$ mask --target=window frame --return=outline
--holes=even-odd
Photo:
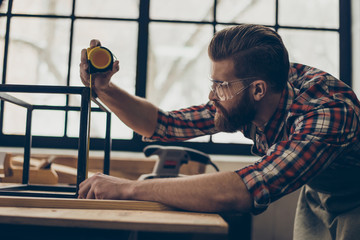
[[[212,25],[215,34],[217,25],[235,25],[240,24],[234,22],[226,23],[217,21],[217,0],[213,2],[213,21],[189,21],[158,19],[150,19],[150,4],[151,0],[139,0],[139,17],[136,19],[75,16],[75,12],[76,0],[72,1],[72,13],[69,15],[47,15],[25,14],[12,14],[12,7],[13,0],[8,0],[8,9],[6,13],[0,13],[0,18],[6,18],[6,25],[2,80],[1,84],[6,84],[6,73],[9,39],[11,28],[11,17],[64,18],[71,19],[69,55],[68,63],[67,86],[70,86],[70,78],[74,24],[77,19],[89,19],[119,21],[134,21],[138,23],[138,38],[137,53],[136,76],[135,95],[142,97],[146,97],[146,83],[148,67],[148,60],[149,26],[150,22],[172,23],[201,24]],[[334,31],[339,33],[339,61],[340,79],[351,86],[352,82],[351,23],[351,4],[349,0],[339,0],[339,28],[321,28],[299,27],[279,25],[279,0],[275,0],[275,25],[266,25],[273,28],[277,31],[283,29],[321,31]],[[212,154],[251,155],[251,144],[227,143],[213,143],[211,136],[209,142],[180,142],[156,143],[163,145],[170,145],[190,147]],[[77,149],[78,139],[66,136],[67,128],[68,111],[65,111],[65,121],[64,136],[60,137],[42,136],[33,136],[32,141],[32,148],[41,148]],[[146,145],[151,144],[142,141],[142,137],[134,132],[131,140],[117,139],[112,139],[112,150],[119,151],[130,151],[141,152]],[[0,108],[0,146],[5,147],[22,147],[24,142],[24,136],[18,135],[3,134],[4,112],[4,101],[2,101]],[[90,149],[95,150],[103,150],[103,139],[91,138],[90,145]],[[69,103],[69,96],[66,97],[66,107]]]

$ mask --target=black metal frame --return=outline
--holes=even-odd
[[[23,168],[22,183],[0,188],[0,195],[25,196],[50,197],[77,197],[78,189],[80,183],[85,180],[87,168],[87,154],[88,138],[90,123],[89,124],[90,114],[90,88],[86,87],[45,86],[14,85],[4,84],[0,84],[0,99],[2,103],[6,101],[28,109],[27,110],[24,150],[24,157]],[[32,142],[31,126],[32,120],[32,113],[35,109],[40,110],[80,111],[80,127],[78,141],[77,181],[75,186],[61,186],[33,185],[29,184],[29,179],[30,161]],[[8,94],[9,92],[16,93],[36,93],[59,94],[77,94],[81,95],[81,107],[59,106],[33,105],[25,102]],[[94,98],[93,100],[100,108],[91,108],[91,111],[97,112],[101,111],[106,113],[107,117],[106,122],[106,132],[104,142],[104,165],[103,170],[104,174],[109,174],[110,166],[110,162],[111,140],[110,135],[111,117],[111,113],[97,101]]]
[[[2,83],[6,84],[6,70],[11,21],[12,17],[25,17],[56,18],[71,19],[68,71],[67,83],[69,86],[70,78],[71,57],[73,49],[72,45],[73,39],[73,30],[74,22],[78,19],[85,19],[138,22],[138,42],[137,55],[136,78],[135,95],[142,97],[146,97],[146,86],[148,53],[149,31],[149,24],[154,23],[159,23],[200,24],[213,26],[213,32],[216,32],[216,25],[229,25],[242,24],[238,22],[220,22],[217,18],[217,0],[214,0],[213,17],[212,21],[192,21],[157,19],[150,19],[150,8],[151,0],[139,0],[139,18],[116,18],[100,17],[78,16],[75,15],[76,0],[73,0],[72,14],[68,15],[60,15],[20,14],[12,14],[12,2],[15,0],[9,0],[7,13],[0,13],[0,17],[7,17],[4,53],[4,61],[2,77]],[[276,30],[285,29],[338,32],[340,39],[339,43],[340,55],[340,79],[351,86],[352,80],[352,71],[351,67],[352,63],[351,38],[351,9],[350,0],[339,0],[339,28],[317,28],[280,25],[278,21],[279,11],[279,0],[275,0],[275,25],[268,25]],[[171,143],[171,145],[190,147],[212,154],[251,155],[251,145],[245,144],[214,143],[211,139],[210,142],[183,142]],[[62,148],[67,149],[72,148],[76,148],[76,141],[66,136],[67,125],[65,123],[65,132],[63,137],[40,136],[42,137],[34,136],[33,141],[34,147],[45,148]],[[142,142],[141,137],[134,132],[133,139],[129,140],[119,139],[113,139],[113,150],[117,150],[134,151],[138,152],[143,150],[147,143]],[[18,142],[21,137],[17,136],[4,135],[1,130],[3,125],[3,111],[0,111],[0,146],[10,146],[14,147],[19,146]],[[101,149],[102,139],[94,139],[91,144],[91,149]],[[163,145],[169,145],[166,143],[160,143]],[[67,120],[67,111],[65,117]],[[67,104],[69,102],[67,97]]]

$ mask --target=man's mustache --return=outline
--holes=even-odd
[[[226,109],[218,102],[220,101],[213,101],[213,105],[214,104],[216,108],[220,109],[224,116],[227,117],[228,117],[228,113]]]

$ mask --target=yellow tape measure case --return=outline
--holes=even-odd
[[[105,72],[111,70],[112,70],[113,62],[113,55],[110,50],[104,47],[96,47],[94,48],[88,48],[87,51],[87,55],[89,66],[89,72],[90,74],[98,72]]]

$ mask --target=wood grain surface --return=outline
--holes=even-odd
[[[168,211],[145,211],[123,210],[66,209],[44,208],[3,207],[0,207],[0,223],[12,224],[31,225],[88,228],[125,230],[140,231],[171,232],[184,233],[205,233],[226,234],[228,230],[228,225],[218,214],[208,214],[188,212]]]
[[[102,200],[80,199],[49,198],[31,197],[20,197],[4,196],[0,196],[0,207],[17,207],[40,208],[46,208],[69,209],[98,209],[131,210],[147,210],[158,211],[173,210],[173,208],[167,206],[157,202],[141,201],[115,200]]]

